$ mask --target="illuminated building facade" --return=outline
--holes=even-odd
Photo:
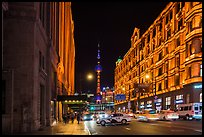
[[[114,103],[114,92],[113,88],[105,87],[103,87],[102,94],[102,100],[101,101],[104,107],[104,110],[108,111],[109,109],[109,111],[113,111]]]
[[[73,36],[74,26],[72,19],[71,6],[71,2],[3,2],[2,6],[4,9],[2,16],[3,22],[2,34],[4,34],[3,38],[2,67],[2,115],[2,134],[13,134],[38,130],[51,125],[54,119],[61,121],[62,104],[56,101],[56,97],[61,94],[70,95],[74,94],[74,77],[75,49]]]
[[[131,47],[122,59],[119,59],[116,63],[114,82],[115,94],[125,94],[127,99],[122,101],[118,100],[115,100],[115,106],[117,110],[127,111],[128,101],[130,101],[132,110],[135,111],[138,106],[139,109],[146,108],[156,108],[157,110],[164,109],[176,109],[178,104],[181,103],[202,102],[202,2],[170,2],[160,14],[146,32],[140,36],[140,30],[136,27],[131,38]],[[139,92],[135,89],[137,84],[144,84],[149,85],[147,91],[143,92]]]
[[[53,47],[57,53],[58,58],[59,59],[52,62],[52,67],[54,73],[53,75],[57,74],[56,75],[52,80],[54,84],[56,81],[56,85],[52,85],[53,88],[52,93],[52,101],[51,105],[54,114],[57,120],[62,121],[62,114],[67,111],[67,105],[62,105],[64,104],[60,101],[56,101],[56,96],[59,95],[74,95],[74,83],[75,75],[74,77],[75,71],[75,53],[74,32],[74,23],[72,19],[71,2],[52,2],[50,6],[51,6],[51,34]],[[54,59],[55,58],[56,60],[56,56],[52,58]],[[52,56],[55,54],[51,54]]]

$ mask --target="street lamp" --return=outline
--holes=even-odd
[[[87,76],[88,81],[89,80],[92,80],[93,78],[93,76],[90,72]]]
[[[149,79],[150,78],[149,74],[146,74],[146,79]]]

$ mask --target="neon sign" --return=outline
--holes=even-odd
[[[202,84],[198,85],[195,85],[194,87],[195,89],[202,88]]]

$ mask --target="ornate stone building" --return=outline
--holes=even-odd
[[[3,134],[13,134],[23,132],[28,132],[49,126],[52,124],[53,120],[61,120],[62,109],[63,105],[59,102],[56,101],[57,95],[70,95],[74,94],[74,89],[75,49],[73,31],[74,31],[74,27],[71,10],[71,2],[10,2],[2,4],[2,8],[4,9],[2,16],[3,21],[2,36],[3,40],[2,53],[2,84],[3,88],[2,93],[2,130]]]
[[[141,108],[172,109],[176,109],[179,103],[202,102],[202,28],[202,2],[170,2],[155,20],[145,33],[140,36],[140,29],[136,27],[131,38],[131,47],[125,55],[122,60],[118,60],[116,63],[114,82],[115,94],[126,94],[126,100],[115,100],[115,105],[118,110],[127,111],[129,101],[131,104],[131,109],[134,111]],[[142,92],[141,89],[145,89]]]
[[[57,56],[52,56],[55,54],[50,54],[52,57],[52,75],[52,79],[53,83],[51,84],[52,90],[51,89],[52,95],[52,100],[51,105],[53,115],[54,113],[53,117],[60,121],[62,120],[62,115],[63,111],[66,111],[67,107],[64,107],[61,101],[56,101],[57,94],[58,95],[74,95],[74,84],[75,62],[75,53],[74,32],[74,23],[72,19],[71,4],[70,2],[52,2],[50,6],[51,6],[51,30],[52,46],[55,50],[58,56],[58,60],[53,60],[57,58],[55,57]]]

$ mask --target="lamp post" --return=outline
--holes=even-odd
[[[152,85],[152,89],[154,93],[154,107],[156,111],[156,102],[157,98],[156,94],[156,90],[153,89],[153,76],[152,75],[152,80],[149,79],[151,79],[149,74],[146,74],[146,79],[147,79],[149,84],[151,84]],[[148,90],[149,89],[148,93],[150,90],[150,85],[149,86]]]
[[[122,86],[122,94],[124,94],[125,90],[125,86]],[[122,111],[124,111],[123,109],[122,107]],[[129,112],[129,107],[128,110]],[[126,113],[126,108],[125,110]]]

